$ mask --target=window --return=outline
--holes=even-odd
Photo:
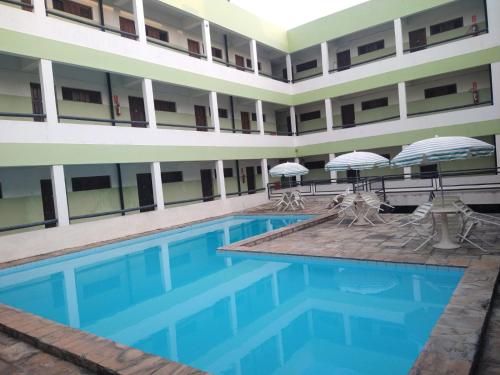
[[[102,104],[101,92],[97,91],[94,91],[74,88],[62,87],[63,100],[67,100],[81,102],[100,104]]]
[[[215,47],[213,47],[211,48],[213,57],[220,59],[223,59],[222,54],[222,49]]]
[[[89,177],[75,177],[71,179],[72,183],[72,192],[91,190],[104,189],[111,188],[111,181],[110,176],[91,176]]]
[[[454,19],[430,26],[430,34],[433,35],[444,32],[463,27],[463,17],[458,18]]]
[[[151,26],[147,25],[146,26],[146,35],[149,37],[160,40],[165,42],[169,42],[169,35],[167,31],[161,30]]]
[[[162,172],[161,175],[161,179],[162,183],[166,183],[181,182],[183,181],[183,172],[181,171],[174,171],[170,172]]]
[[[363,45],[358,47],[358,55],[361,55],[385,48],[385,44],[384,40],[380,40],[375,42],[374,42]]]
[[[367,101],[361,102],[362,110],[366,110],[373,109],[375,108],[388,106],[388,98],[387,97],[383,98],[379,98]]]
[[[252,112],[251,117],[252,121],[256,122],[257,120],[257,118],[256,113]],[[266,116],[267,115],[263,114],[263,122],[266,122]]]
[[[176,103],[171,101],[159,100],[154,99],[154,106],[156,111],[172,112],[176,112]]]
[[[312,69],[317,67],[317,60],[313,60],[306,62],[296,65],[296,71],[297,73],[300,72],[307,70]]]
[[[321,113],[318,109],[317,111],[315,111],[304,113],[299,115],[300,122],[308,121],[310,120],[317,119],[321,118]]]
[[[437,164],[431,164],[429,165],[422,165],[420,166],[420,170],[421,176],[419,177],[424,179],[427,178],[436,178],[438,177],[437,172]]]
[[[252,68],[252,60],[247,58],[246,60],[246,64],[248,68]],[[261,71],[262,69],[261,62],[258,62],[258,70]]]
[[[76,2],[69,0],[53,0],[53,8],[57,10],[61,11],[75,15],[92,20],[93,19],[92,12],[92,8],[88,6],[80,4]]]
[[[440,86],[432,88],[426,89],[425,88],[424,95],[425,93],[425,98],[430,98],[447,95],[454,94],[458,93],[457,92],[457,85],[455,84],[452,84],[448,85]]]
[[[227,109],[219,108],[218,109],[218,113],[220,118],[228,118],[228,113]]]
[[[317,161],[305,162],[304,166],[309,169],[324,169],[325,165],[325,161],[321,160],[319,161]]]
[[[233,169],[231,168],[224,168],[224,176],[225,178],[232,177],[233,177]]]

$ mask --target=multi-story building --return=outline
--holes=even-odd
[[[368,150],[391,157],[411,142],[436,135],[467,135],[500,146],[500,4],[497,0],[437,0],[413,1],[373,0],[285,31],[224,0],[196,1],[162,0],[47,0],[0,0],[0,227],[5,241],[35,240],[49,227],[80,228],[90,235],[99,231],[103,240],[113,230],[119,235],[160,227],[166,223],[211,216],[267,201],[268,168],[283,160],[298,159],[312,170],[303,180],[346,178],[323,171],[324,163],[336,155],[355,150]],[[492,157],[443,164],[443,170],[482,169],[485,173],[468,179],[499,183],[496,172],[500,157],[499,153]],[[420,172],[433,172],[433,165],[413,168],[366,171],[362,175],[406,173],[405,185]]]

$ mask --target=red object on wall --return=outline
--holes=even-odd
[[[117,116],[120,116],[121,114],[120,105],[119,96],[117,95],[113,95],[113,101],[115,108],[115,112]]]
[[[475,81],[473,81],[472,86],[472,91],[473,103],[475,104],[479,104],[480,99],[477,87],[477,82]]]

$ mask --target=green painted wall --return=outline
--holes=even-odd
[[[421,100],[408,103],[407,109],[409,114],[423,112],[427,111],[438,110],[459,106],[469,105],[473,104],[472,93],[470,92],[460,92],[460,93]],[[491,92],[489,88],[479,90],[480,103],[485,103],[491,101]]]
[[[6,198],[0,199],[0,223],[0,227],[9,226],[33,222],[44,221],[41,196],[23,196],[25,197]],[[0,235],[8,234],[22,231],[26,231],[26,229],[6,232],[4,233],[0,232]],[[27,229],[30,230],[39,229],[43,226]]]

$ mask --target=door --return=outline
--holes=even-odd
[[[351,59],[350,50],[348,50],[337,53],[337,70],[339,71],[347,69],[349,69],[351,64]]]
[[[359,171],[357,170],[347,170],[346,172],[347,178],[347,182],[350,183],[355,183],[358,181],[359,175]]]
[[[256,186],[255,177],[255,171],[254,167],[246,167],[247,185],[248,189],[248,194],[252,194],[255,193]]]
[[[140,207],[154,204],[154,199],[152,183],[152,178],[150,173],[142,173],[136,175],[138,193],[139,205]],[[139,212],[153,211],[154,207],[148,208],[141,208]]]
[[[52,183],[50,179],[40,180],[41,191],[43,212],[44,220],[49,220],[56,219],[54,201],[53,196]],[[57,223],[51,223],[49,224],[45,224],[45,228],[55,227]]]
[[[351,127],[355,126],[355,119],[354,104],[347,104],[349,105],[345,105],[341,106],[342,127],[345,128]]]
[[[196,128],[199,131],[207,131],[207,121],[206,110],[204,106],[195,105],[194,108],[195,112],[195,116]]]
[[[413,52],[425,49],[427,42],[426,35],[426,31],[425,27],[420,29],[409,32],[409,38],[410,52]]]
[[[288,79],[287,69],[285,67],[282,71],[282,76],[283,80],[287,81]]]
[[[190,53],[191,51],[190,56],[198,58],[200,58],[200,46],[199,42],[194,40],[189,39],[187,40],[188,44],[188,50]]]
[[[144,102],[142,98],[129,96],[128,98],[129,102],[129,106],[130,116],[132,123],[132,127],[146,127],[145,121],[146,121]],[[136,121],[142,123],[133,123]]]
[[[235,55],[235,65],[237,66],[242,68],[240,69],[239,67],[238,69],[242,70],[246,70],[244,69],[245,65],[245,61],[244,57],[243,57],[239,55]]]
[[[210,169],[204,169],[200,170],[201,181],[203,201],[212,201],[213,199],[213,189],[212,174],[212,170]]]
[[[242,132],[244,134],[249,134],[251,133],[250,129],[250,117],[249,112],[241,112],[241,114]]]
[[[35,114],[43,114],[43,106],[41,88],[40,84],[36,83],[30,83],[31,96],[32,106],[32,113]],[[44,121],[43,117],[38,117],[38,116],[33,118],[33,121],[38,122],[42,122]]]
[[[287,116],[286,123],[287,127],[288,135],[293,135],[292,132],[291,117],[289,116]]]
[[[134,34],[135,36],[136,34],[135,25],[134,21],[126,18],[121,17],[119,18],[120,26],[120,30],[134,35],[123,34],[122,32],[121,36],[132,39],[135,39]]]

